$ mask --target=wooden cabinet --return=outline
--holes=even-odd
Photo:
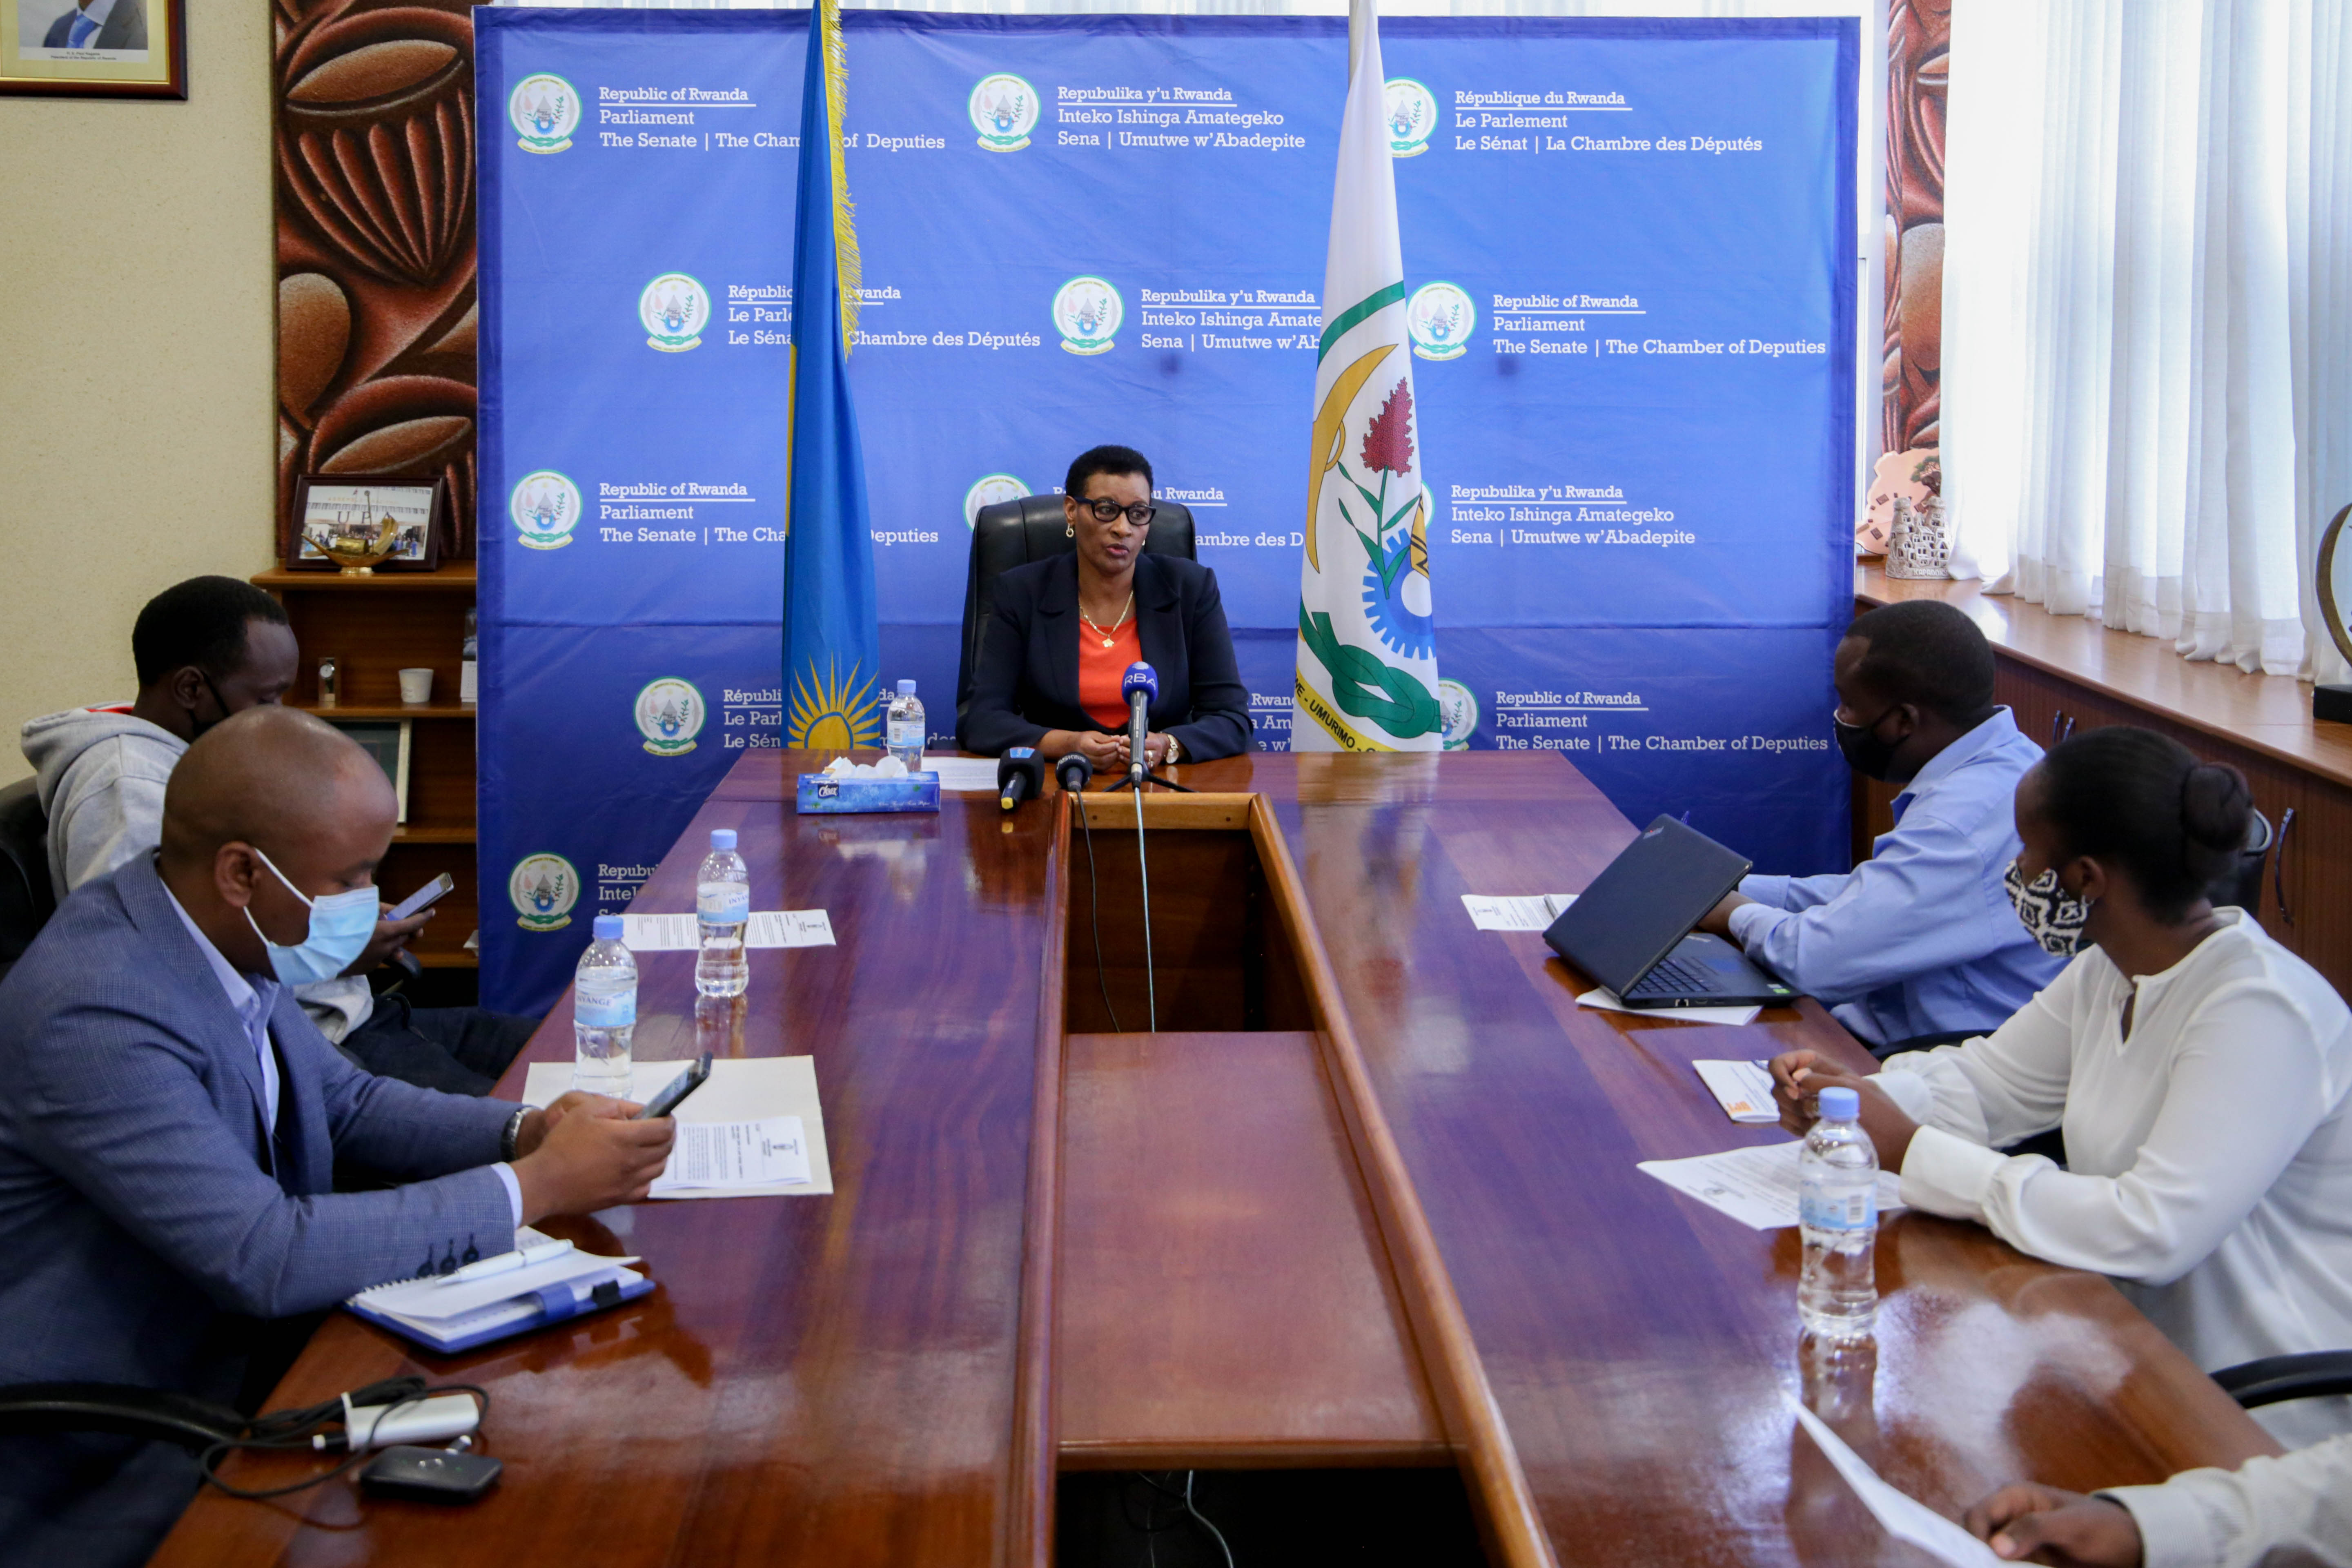
[[[474,607],[477,581],[473,563],[466,561],[435,572],[346,577],[335,573],[269,571],[251,579],[283,604],[302,654],[298,680],[287,701],[334,721],[406,722],[409,731],[406,813],[376,878],[388,901],[395,901],[446,870],[457,882],[412,950],[427,970],[474,970],[478,960],[464,944],[478,926],[479,905],[476,852],[476,710],[459,701],[466,615]],[[420,706],[402,702],[397,671],[415,667],[435,671],[431,700]],[[331,654],[341,667],[339,702],[321,708],[318,679],[320,660]]]

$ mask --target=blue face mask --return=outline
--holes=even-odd
[[[365,885],[313,900],[302,894],[257,846],[253,852],[310,911],[306,940],[298,946],[282,946],[269,941],[247,908],[247,919],[263,942],[278,981],[291,986],[337,978],[360,956],[374,931],[380,906],[376,889]]]

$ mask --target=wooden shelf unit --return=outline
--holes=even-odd
[[[380,573],[368,577],[346,577],[336,572],[270,570],[251,579],[283,604],[301,650],[299,672],[287,702],[332,721],[407,720],[411,725],[407,820],[396,829],[377,880],[394,901],[446,870],[457,883],[412,951],[428,970],[478,968],[478,956],[462,945],[479,925],[476,802],[476,710],[458,702],[465,616],[476,602],[475,563],[462,561],[431,573]],[[430,667],[435,674],[432,701],[415,706],[400,701],[398,670]],[[332,708],[319,707],[318,664],[330,654],[341,663],[341,700]]]

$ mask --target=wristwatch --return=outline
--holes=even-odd
[[[1165,765],[1173,765],[1181,761],[1181,754],[1180,743],[1175,736],[1171,733],[1167,736],[1168,747],[1164,762]]]
[[[530,1108],[527,1105],[518,1107],[507,1121],[500,1135],[500,1155],[503,1162],[510,1163],[518,1158],[518,1141],[522,1123]]]

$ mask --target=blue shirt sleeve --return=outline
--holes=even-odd
[[[1969,835],[1938,820],[1918,820],[1916,815],[1881,841],[1874,857],[1843,877],[1785,879],[1781,908],[1760,902],[1734,910],[1729,929],[1745,952],[1798,988],[1833,1006],[1915,975],[1978,960],[2013,939],[2014,933],[1988,919],[1985,858]]]

